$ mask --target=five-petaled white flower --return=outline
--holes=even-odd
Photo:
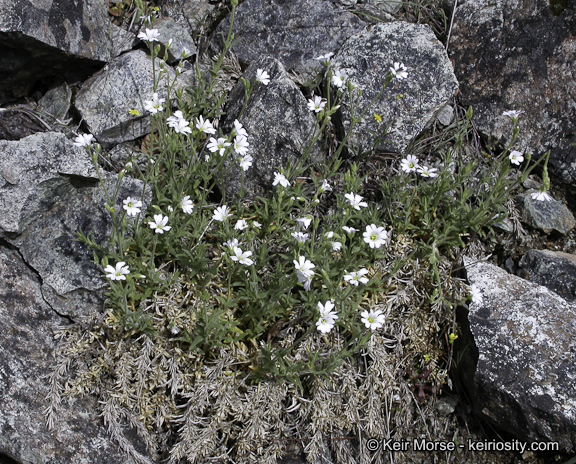
[[[503,112],[503,116],[506,116],[511,118],[512,119],[516,119],[525,111],[517,110],[511,110]]]
[[[333,241],[335,242],[331,242],[331,244],[333,251],[338,251],[342,248],[343,244],[341,242]]]
[[[304,217],[296,219],[296,221],[303,229],[307,229],[311,223],[312,219],[312,217],[311,216],[308,216]]]
[[[163,234],[165,230],[166,231],[169,231],[171,228],[171,226],[167,226],[168,220],[169,219],[167,216],[163,216],[162,214],[152,216],[154,217],[154,221],[152,221],[148,222],[148,226],[149,225],[151,229],[153,229],[155,233]]]
[[[235,227],[236,230],[243,230],[247,228],[248,228],[248,224],[246,220],[242,219],[241,219],[237,221]]]
[[[132,199],[131,197],[127,197],[123,202],[123,207],[126,211],[127,216],[135,216],[139,213],[140,213],[142,205],[142,202],[136,199]]]
[[[234,127],[232,130],[232,137],[236,137],[241,136],[248,137],[247,131],[244,129],[242,124],[236,119],[234,122]]]
[[[306,242],[309,238],[309,234],[304,233],[300,232],[294,232],[290,234],[293,236],[291,237],[295,238],[298,243],[302,243]]]
[[[317,328],[320,332],[325,334],[330,332],[333,328],[335,324],[335,319],[334,319],[330,317],[320,316],[320,317],[316,323]]]
[[[359,230],[355,228],[347,226],[343,226],[342,229],[347,233],[352,235],[353,234]]]
[[[159,41],[160,35],[158,29],[152,29],[146,28],[145,31],[139,33],[137,37],[142,40],[150,42]]]
[[[385,320],[385,316],[383,315],[381,310],[372,310],[368,311],[363,311],[361,314],[361,321],[365,324],[366,328],[369,328],[373,331],[380,328],[384,325]]]
[[[175,130],[176,133],[192,133],[192,129],[190,128],[189,123],[184,117],[182,111],[176,110],[173,115],[167,118],[167,125]]]
[[[274,172],[274,177],[273,186],[275,186],[279,184],[283,187],[287,188],[290,184],[288,180],[283,174],[276,172]]]
[[[408,77],[407,69],[405,65],[402,63],[395,62],[393,67],[389,68],[391,73],[393,77],[399,80],[400,80],[404,79]]]
[[[344,281],[352,285],[357,286],[361,283],[364,284],[368,283],[369,279],[363,276],[368,274],[369,270],[363,268],[358,271],[348,274],[344,275]]]
[[[363,197],[359,195],[357,195],[353,193],[347,193],[349,194],[345,194],[345,198],[347,199],[349,203],[354,209],[358,210],[362,207],[367,207],[368,205],[366,202],[362,201]]]
[[[483,296],[480,290],[477,286],[473,284],[470,288],[470,291],[472,302],[476,304],[482,304],[483,302]]]
[[[366,227],[366,231],[363,233],[364,241],[369,244],[370,248],[378,248],[382,246],[388,239],[388,233],[383,227],[379,227],[374,224],[372,224]]]
[[[268,85],[270,81],[270,76],[266,71],[261,69],[257,69],[256,76],[256,81],[261,83],[264,85]]]
[[[303,256],[299,256],[299,261],[293,260],[295,267],[297,276],[299,283],[303,283],[306,291],[310,290],[311,280],[312,276],[314,275],[314,271],[312,269],[316,267],[312,262],[308,260]]]
[[[181,200],[180,205],[182,209],[185,214],[191,214],[194,208],[194,204],[191,200],[189,195],[187,195]]]
[[[329,333],[333,327],[338,316],[334,310],[334,305],[332,301],[327,301],[324,305],[322,303],[318,302],[317,306],[320,314],[320,318],[316,323],[317,329],[323,333]]]
[[[233,251],[234,255],[230,257],[232,260],[244,265],[251,265],[254,263],[252,259],[248,258],[252,255],[252,252],[250,251],[243,252],[239,247],[233,247],[232,251]]]
[[[94,136],[91,134],[80,134],[75,138],[74,145],[81,147],[89,147],[92,143]]]
[[[237,238],[234,238],[225,242],[224,241],[224,246],[228,247],[228,248],[232,249],[236,247],[239,247],[239,242]]]
[[[332,191],[332,187],[330,185],[326,179],[322,180],[322,183],[319,189],[319,193]]]
[[[130,273],[129,268],[125,262],[118,262],[115,267],[108,265],[103,269],[106,274],[106,278],[113,280],[126,280],[126,275]]]
[[[316,57],[316,60],[322,61],[322,62],[330,60],[331,58],[334,54],[333,52],[329,52],[324,55],[319,55],[321,56]]]
[[[418,168],[418,173],[423,177],[429,177],[433,178],[438,176],[437,172],[437,168],[430,168],[425,166],[421,166],[419,167]]]
[[[213,126],[209,119],[204,120],[203,116],[201,114],[196,120],[196,124],[195,126],[200,132],[208,134],[215,134],[216,130]]]
[[[552,197],[545,191],[539,190],[539,191],[532,193],[531,194],[531,198],[538,201],[551,201]]]
[[[253,221],[252,224],[253,227],[257,229],[260,229],[262,225],[262,224],[256,221]]]
[[[211,153],[219,152],[220,156],[223,156],[227,147],[231,146],[231,142],[227,142],[225,138],[220,138],[216,139],[212,137],[211,137],[207,146],[207,147]]]
[[[235,137],[233,144],[233,148],[236,153],[243,156],[247,153],[249,144],[246,137],[241,135]]]
[[[158,93],[154,92],[152,96],[152,100],[146,100],[144,103],[144,108],[152,114],[155,114],[163,110],[163,104],[166,100],[163,98],[159,98]]]
[[[520,165],[523,162],[524,158],[522,153],[518,151],[514,150],[509,154],[509,158],[511,163],[516,165]]]
[[[406,158],[401,160],[401,169],[406,172],[411,172],[416,171],[419,167],[418,161],[419,161],[417,157],[413,155],[408,155]]]
[[[319,96],[315,96],[313,99],[309,99],[307,105],[310,110],[315,112],[318,113],[322,111],[326,105],[326,100]]]
[[[224,206],[217,207],[214,212],[213,215],[213,220],[214,220],[222,222],[226,220],[230,217],[232,216],[229,209],[226,205],[222,205]]]
[[[344,72],[340,71],[336,71],[332,77],[331,82],[332,80],[332,84],[339,88],[341,88],[345,85],[347,76]]]
[[[253,162],[253,157],[250,155],[246,155],[244,156],[239,158],[238,160],[240,167],[244,170],[242,171],[246,171],[252,166]]]

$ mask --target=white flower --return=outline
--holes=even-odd
[[[200,132],[208,134],[215,134],[216,130],[213,126],[209,119],[204,120],[201,114],[196,120],[196,124],[195,126]]]
[[[232,144],[228,142],[227,142],[225,138],[219,138],[216,140],[215,138],[211,137],[207,146],[210,152],[214,153],[215,152],[219,152],[220,156],[223,156],[227,147],[228,147]]]
[[[511,152],[509,156],[510,161],[512,164],[519,165],[523,162],[524,158],[522,153],[514,150],[514,151]]]
[[[309,278],[313,276],[315,271],[311,270],[316,267],[312,262],[308,260],[303,256],[299,256],[299,261],[293,260],[297,274],[299,274],[304,277]]]
[[[214,212],[213,215],[213,220],[223,222],[232,216],[229,209],[226,205],[222,205],[224,206],[217,207]]]
[[[540,189],[540,191],[532,193],[531,194],[532,199],[539,201],[552,201],[552,197],[545,191],[541,191]]]
[[[327,317],[321,316],[316,323],[317,328],[320,332],[325,334],[330,332],[334,326],[335,324],[335,320],[331,318]]]
[[[173,207],[169,205],[168,207],[167,205],[167,209],[169,212],[173,212]]]
[[[352,193],[347,193],[349,194],[345,194],[345,197],[353,208],[359,211],[361,207],[367,207],[368,205],[367,203],[362,201],[363,197]]]
[[[251,155],[246,155],[238,159],[240,167],[245,171],[246,171],[252,166],[253,158]]]
[[[347,233],[352,235],[353,234],[359,230],[360,229],[352,228],[354,227],[343,226],[342,229]]]
[[[89,147],[92,143],[94,136],[91,134],[80,134],[75,138],[74,145],[81,147]]]
[[[389,68],[391,73],[393,77],[399,80],[400,80],[404,79],[408,77],[407,70],[407,69],[403,63],[401,63],[395,62],[393,67]]]
[[[334,304],[331,300],[327,300],[325,304],[318,302],[317,305],[318,311],[319,309],[320,316],[324,317],[328,317],[334,319],[338,319],[338,316],[337,316],[335,311],[333,311],[334,307],[335,307]]]
[[[264,70],[260,69],[257,69],[256,77],[256,81],[261,83],[264,85],[268,85],[270,81],[270,77],[268,73]]]
[[[232,260],[244,265],[251,265],[254,263],[252,259],[248,258],[252,255],[251,251],[242,252],[242,250],[238,247],[233,247],[232,251],[233,251],[234,255],[230,257]]]
[[[289,186],[290,184],[288,180],[284,175],[280,173],[274,172],[274,177],[273,186],[275,186],[279,184],[285,188]]]
[[[158,93],[153,93],[152,100],[146,100],[144,103],[144,108],[152,114],[155,114],[163,110],[163,106],[162,105],[166,100],[163,98],[159,98]]]
[[[471,297],[473,303],[478,304],[482,304],[483,302],[483,296],[480,290],[477,286],[473,284],[470,289]]]
[[[333,231],[329,231],[324,234],[325,238],[329,239],[333,238],[334,234],[334,232]]]
[[[248,137],[248,135],[242,124],[236,119],[234,122],[234,128],[232,131],[232,137],[242,136],[247,137]]]
[[[127,216],[136,216],[141,211],[142,203],[141,201],[127,197],[123,202],[123,207],[126,211]]]
[[[108,265],[103,269],[106,274],[106,278],[113,280],[126,280],[125,274],[126,275],[130,273],[129,268],[125,262],[118,262],[115,267]]]
[[[365,276],[369,272],[367,269],[363,268],[358,271],[354,272],[349,273],[351,274],[344,275],[344,281],[345,281],[352,285],[357,286],[361,283],[365,284],[368,283],[369,279],[363,276]]]
[[[290,235],[296,239],[298,243],[304,243],[309,239],[309,235],[305,233],[299,232],[294,232]]]
[[[411,172],[416,171],[419,167],[418,161],[419,161],[417,157],[413,155],[409,155],[404,159],[402,159],[401,164],[401,169],[406,172]]]
[[[190,196],[187,195],[181,200],[180,205],[182,209],[185,214],[191,214],[193,210],[194,206],[193,202],[191,201]]]
[[[322,61],[326,61],[330,60],[330,58],[335,54],[332,52],[330,52],[323,55],[316,57],[316,60]]]
[[[340,71],[336,71],[332,77],[332,84],[341,89],[344,85],[347,77],[346,74]]]
[[[246,220],[242,219],[239,219],[241,220],[238,220],[235,226],[235,229],[238,230],[243,230],[247,228],[248,228],[248,224]]]
[[[388,232],[382,227],[377,227],[374,223],[366,227],[366,231],[363,233],[364,241],[369,244],[370,248],[378,248],[382,246],[386,242],[388,238]]]
[[[159,215],[154,215],[154,221],[147,222],[150,227],[150,228],[154,229],[155,233],[163,234],[165,230],[166,231],[169,231],[171,228],[171,226],[167,226],[168,220],[169,218],[166,216],[161,215],[163,214],[157,214]]]
[[[420,166],[422,167],[418,167],[418,173],[423,177],[429,177],[433,178],[438,176],[437,172],[436,174],[437,168],[431,168],[424,166]]]
[[[296,221],[303,229],[307,229],[311,223],[313,217],[307,216],[305,217],[304,217],[296,219]]]
[[[343,244],[340,242],[331,242],[331,244],[333,251],[338,251],[342,248]]]
[[[327,102],[319,96],[315,96],[313,99],[309,99],[308,102],[308,108],[312,111],[313,111],[317,113],[321,112],[324,108]]]
[[[252,224],[253,227],[257,229],[260,229],[262,225],[260,225],[262,224],[256,221],[253,221]]]
[[[138,38],[142,40],[150,42],[159,41],[160,35],[158,30],[156,29],[151,29],[147,28],[146,27],[145,32],[141,32],[138,34]]]
[[[361,321],[365,324],[366,328],[370,328],[373,331],[382,327],[385,321],[385,317],[380,310],[372,310],[368,311],[363,311],[361,314]]]
[[[182,111],[178,110],[172,116],[168,117],[166,121],[168,126],[174,128],[176,133],[191,133],[192,129],[190,128],[189,123],[183,116]]]
[[[247,153],[249,144],[246,137],[244,136],[240,135],[235,137],[233,144],[233,148],[236,153],[243,156]]]
[[[237,238],[234,238],[225,242],[224,241],[224,245],[229,248],[232,249],[239,246],[239,242]]]
[[[503,116],[507,116],[511,118],[511,119],[515,119],[519,117],[520,115],[520,114],[524,113],[524,111],[514,110],[509,110],[511,111],[507,111],[503,112]]]
[[[332,188],[325,178],[323,181],[322,179],[322,183],[319,189],[320,194],[321,193],[327,191],[332,191]]]

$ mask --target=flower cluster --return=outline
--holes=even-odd
[[[413,155],[407,155],[407,157],[401,160],[401,168],[403,171],[408,173],[416,171],[423,177],[433,178],[438,176],[437,168],[432,168],[419,164],[419,161],[417,157]]]

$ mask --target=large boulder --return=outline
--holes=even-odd
[[[561,234],[566,234],[576,227],[576,220],[570,210],[562,203],[552,198],[546,201],[540,201],[533,198],[530,193],[527,193],[516,196],[515,200],[524,222],[533,228],[548,234],[555,231]]]
[[[53,338],[57,328],[67,322],[49,307],[44,300],[38,275],[27,266],[16,251],[0,247],[0,324],[2,328],[0,339],[0,398],[0,462],[6,456],[19,463],[134,464],[133,460],[125,455],[109,438],[105,427],[97,415],[97,399],[92,397],[77,401],[73,404],[62,403],[53,430],[47,427],[45,414],[50,405],[48,398],[49,384],[47,377],[53,368],[53,355],[57,341]],[[144,453],[144,447],[132,436],[133,445]]]
[[[247,195],[263,194],[271,190],[275,171],[279,171],[290,162],[293,164],[302,158],[311,141],[316,123],[316,119],[308,108],[306,100],[281,63],[273,57],[265,57],[252,65],[242,77],[254,82],[257,69],[264,69],[270,76],[270,82],[267,86],[257,83],[244,112],[240,115],[244,102],[244,86],[240,81],[231,93],[230,102],[226,109],[227,118],[223,126],[228,132],[234,127],[233,122],[238,118],[248,133],[249,153],[253,158],[253,165],[245,172],[235,163],[227,172],[223,188],[232,193],[239,193],[243,185]],[[320,154],[317,144],[311,148],[309,158],[306,162],[318,160]]]
[[[235,40],[232,50],[244,66],[248,66],[265,55],[275,56],[288,71],[295,71],[309,77],[322,70],[321,63],[315,58],[329,52],[336,52],[348,37],[360,31],[366,25],[358,17],[337,7],[331,1],[313,0],[246,0],[237,7],[233,28]],[[227,17],[216,29],[213,39],[218,46],[222,46],[222,36],[226,36],[231,22]]]
[[[464,330],[462,340],[457,340],[456,348],[461,351],[456,354],[461,374],[475,409],[480,416],[523,441],[556,441],[567,453],[576,450],[576,339],[576,307],[546,288],[514,276],[491,264],[466,260],[467,279],[478,288],[482,295],[482,302],[472,302],[468,310],[461,313],[460,323]]]
[[[157,58],[153,66],[151,57],[141,50],[137,50],[122,55],[108,63],[105,68],[84,83],[76,98],[75,105],[88,126],[90,131],[104,147],[139,138],[147,134],[150,130],[151,117],[144,108],[144,102],[151,99],[154,92],[154,78],[160,76],[157,91],[159,96],[166,99],[168,83],[167,78],[172,83],[176,77],[174,71]],[[137,117],[130,115],[129,110],[137,110],[142,116]],[[167,73],[159,73],[163,65]]]
[[[333,69],[344,73],[351,82],[362,90],[361,98],[354,102],[355,117],[362,113],[381,91],[390,68],[396,63],[404,63],[408,73],[407,79],[393,81],[362,120],[354,127],[348,141],[355,146],[371,147],[377,138],[382,136],[385,129],[389,134],[379,146],[390,151],[403,152],[454,96],[458,88],[458,84],[445,51],[428,26],[399,22],[378,24],[350,38],[331,61]],[[342,130],[346,132],[350,129],[351,113],[351,103],[346,99],[342,106]],[[382,123],[378,124],[373,117],[376,113],[382,117]]]
[[[519,264],[518,275],[523,278],[548,288],[572,303],[576,298],[576,255],[557,251],[547,250],[530,250],[520,259]]]
[[[122,48],[122,44],[131,45],[134,35],[126,32],[109,22],[106,3],[99,0],[87,0],[79,2],[74,0],[48,1],[12,0],[0,0],[0,50],[0,98],[25,95],[34,83],[43,77],[61,74],[72,80],[85,78],[115,56]]]
[[[457,4],[449,50],[461,88],[460,96],[464,105],[474,106],[474,122],[481,131],[495,141],[505,145],[512,139],[512,121],[502,113],[511,110],[524,111],[519,118],[520,133],[512,148],[539,156],[551,149],[550,164],[556,176],[566,182],[576,182],[576,154],[573,145],[576,141],[576,82],[574,78],[576,58],[576,9],[573,4],[564,2],[565,8],[555,8],[563,3],[544,0],[471,0]]]

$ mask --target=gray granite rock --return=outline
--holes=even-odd
[[[71,106],[72,92],[70,86],[65,81],[61,80],[58,84],[49,89],[39,101],[38,104],[38,109],[41,113],[46,114],[56,119],[64,120],[67,116]]]
[[[576,226],[576,221],[573,215],[565,205],[553,199],[546,201],[534,200],[529,193],[516,196],[516,202],[522,216],[522,220],[532,227],[542,231],[547,234],[556,231],[562,234],[566,234]]]
[[[0,108],[0,140],[18,140],[36,133],[46,131],[46,127],[38,117],[33,112],[28,106],[20,106],[8,109]]]
[[[168,63],[172,64],[176,63],[193,55],[196,55],[197,51],[196,46],[192,38],[186,28],[170,18],[159,18],[154,23],[154,28],[158,30],[160,35],[160,43],[165,46],[170,42],[170,47],[168,47]]]
[[[569,301],[576,301],[576,255],[562,252],[547,250],[530,250],[519,260],[519,268],[517,273],[520,277],[548,288]]]
[[[576,58],[576,10],[574,4],[564,2],[565,7],[554,12],[548,0],[470,0],[458,3],[449,46],[449,50],[461,88],[460,98],[464,106],[474,106],[474,121],[480,131],[505,145],[513,135],[511,119],[503,115],[503,111],[516,110],[525,112],[519,118],[520,133],[513,148],[523,152],[527,151],[538,157],[551,149],[550,166],[554,175],[565,182],[574,182],[576,178],[576,153],[572,144],[576,142],[576,82],[574,78]]]
[[[278,59],[288,71],[293,70],[309,78],[322,70],[322,64],[315,58],[330,52],[336,52],[348,37],[360,31],[364,26],[364,22],[354,15],[336,7],[331,1],[313,0],[295,0],[291,1],[275,0],[246,0],[237,7],[233,30],[236,41],[232,49],[243,65],[248,66],[266,54]],[[217,28],[212,38],[217,50],[222,45],[221,36],[227,34],[229,27],[229,18],[225,18]]]
[[[165,0],[160,5],[162,16],[168,16],[187,29],[190,35],[194,38],[212,28],[212,24],[217,13],[217,5],[210,0]]]
[[[49,405],[47,396],[49,389],[46,377],[51,371],[55,346],[54,333],[57,327],[67,322],[55,313],[44,300],[41,289],[41,283],[36,273],[27,266],[16,251],[0,247],[0,323],[2,330],[0,337],[0,398],[0,456],[7,456],[20,463],[51,464],[61,463],[90,464],[134,464],[133,460],[120,451],[108,438],[106,429],[95,412],[97,408],[97,398],[78,399],[73,405],[63,404],[54,428],[50,431],[46,425],[45,411]],[[134,440],[134,444],[141,450],[141,444]]]
[[[402,153],[406,148],[447,104],[453,97],[459,86],[445,51],[428,26],[399,22],[378,24],[350,38],[332,60],[333,70],[343,72],[352,83],[362,89],[362,95],[355,105],[356,115],[361,114],[381,91],[389,69],[397,62],[406,65],[408,77],[402,80],[394,79],[360,123],[355,126],[349,139],[352,146],[370,148],[378,136],[382,137],[382,131],[387,128],[391,132],[380,145],[384,149]],[[350,126],[351,108],[349,100],[345,100],[341,108],[342,118],[341,127],[342,132],[347,132]],[[377,124],[372,116],[376,113],[381,115],[383,120],[381,124]]]
[[[561,449],[570,452],[576,450],[576,338],[576,307],[546,288],[514,276],[491,264],[466,260],[467,279],[481,291],[483,303],[471,302],[468,311],[462,310],[459,321],[464,333],[455,346],[461,376],[477,413],[488,421],[523,441],[557,441]]]
[[[80,2],[69,0],[54,1],[2,0],[0,4],[0,49],[0,98],[13,95],[20,96],[25,94],[37,80],[43,77],[61,74],[73,80],[84,78],[92,73],[117,54],[118,46],[129,34],[109,22],[106,3],[99,0],[87,0]]]
[[[279,61],[270,57],[265,57],[252,65],[242,77],[253,82],[258,68],[266,70],[270,76],[270,82],[267,86],[257,84],[242,116],[238,118],[244,101],[244,86],[240,81],[232,92],[229,105],[226,109],[227,118],[224,124],[225,131],[231,131],[235,119],[239,119],[248,133],[249,153],[253,158],[253,165],[244,173],[236,163],[226,174],[224,189],[233,194],[240,192],[243,177],[247,195],[261,194],[270,191],[274,177],[274,172],[286,166],[289,161],[293,163],[300,159],[310,142],[317,121],[307,106],[307,101]],[[319,149],[316,145],[311,151],[311,160],[318,160],[320,155]]]

